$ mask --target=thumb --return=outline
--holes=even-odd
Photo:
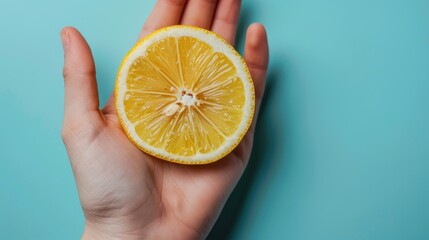
[[[93,57],[89,46],[79,31],[71,27],[67,27],[62,30],[60,35],[64,51],[64,65],[63,72],[65,89],[64,110],[64,118],[63,133],[72,131],[85,128],[87,131],[89,126],[98,126],[102,119],[98,110],[99,104],[97,85],[95,75],[95,67]]]

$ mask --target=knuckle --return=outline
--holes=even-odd
[[[61,135],[64,142],[68,142],[73,139],[74,139],[80,135],[85,131],[81,125],[81,124],[74,122],[69,122],[65,121],[63,124],[62,130],[61,131]]]
[[[88,70],[76,69],[68,67],[64,67],[62,73],[65,80],[69,78],[72,78],[72,76],[76,77],[85,78],[94,78],[96,77],[96,73],[95,70]]]
[[[217,3],[218,0],[200,0],[203,2],[209,4],[213,4]]]
[[[248,61],[247,64],[249,68],[256,70],[262,71],[266,71],[268,67],[268,63],[266,63],[252,62]]]
[[[186,1],[187,0],[161,0],[164,2],[170,5],[175,6],[181,6],[185,5]]]
[[[69,68],[64,67],[62,72],[64,80],[65,79],[67,79],[70,74]]]
[[[88,141],[88,142],[92,141],[96,138],[97,138],[103,129],[103,127],[93,123],[90,122],[92,121],[78,120],[73,120],[71,121],[64,121],[61,131],[61,136],[63,140],[63,142],[67,144],[68,143],[72,141],[79,140]]]

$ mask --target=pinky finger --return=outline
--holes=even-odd
[[[268,44],[267,35],[266,31],[263,25],[258,23],[254,23],[249,27],[247,31],[245,49],[244,58],[247,64],[255,85],[256,97],[257,104],[259,104],[261,100],[265,86],[266,76],[268,66],[269,56]]]
[[[265,29],[263,25],[258,23],[253,23],[248,29],[246,38],[244,58],[247,64],[255,86],[256,101],[255,118],[256,121],[257,117],[259,108],[262,98],[265,86],[267,70],[268,69],[269,55],[268,43],[267,34]]]

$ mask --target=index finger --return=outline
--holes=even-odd
[[[187,0],[158,0],[155,5],[150,15],[146,21],[139,35],[138,40],[139,40],[155,30],[172,25],[176,25],[180,23],[180,22],[184,7],[185,7]]]

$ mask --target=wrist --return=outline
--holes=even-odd
[[[127,239],[131,240],[138,239],[142,239],[142,234],[136,231],[131,231],[120,225],[105,223],[107,224],[102,224],[86,221],[84,231],[82,235],[82,240],[96,240],[100,239],[105,240],[112,240]]]

